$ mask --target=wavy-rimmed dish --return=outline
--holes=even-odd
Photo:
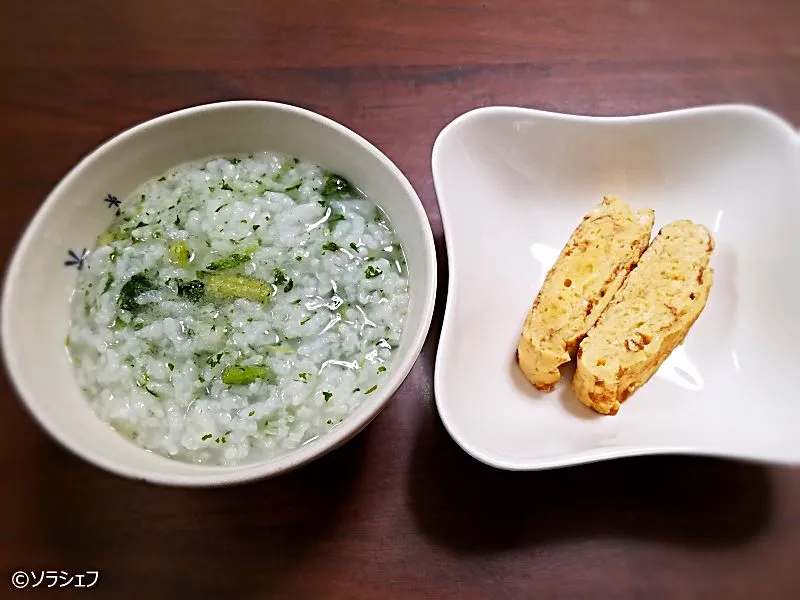
[[[693,454],[800,465],[800,403],[793,373],[800,361],[797,266],[800,262],[800,136],[787,122],[765,110],[747,105],[721,105],[630,117],[587,117],[508,107],[479,108],[461,116],[445,127],[433,145],[432,170],[444,227],[449,266],[449,293],[435,370],[435,393],[439,414],[450,435],[467,453],[492,466],[513,470],[537,470],[643,454]],[[648,384],[634,394],[614,417],[599,416],[579,403],[570,390],[571,370],[562,369],[562,382],[549,395],[532,389],[515,364],[515,351],[523,320],[550,266],[579,220],[606,194],[616,194],[635,207],[655,208],[657,229],[672,220],[686,218],[708,225],[717,241],[712,261],[716,279],[706,309],[688,335]]]

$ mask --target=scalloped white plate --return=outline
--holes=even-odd
[[[667,453],[708,455],[800,465],[800,395],[794,375],[800,365],[800,312],[797,273],[800,256],[800,137],[784,120],[755,106],[723,105],[632,117],[583,117],[507,107],[482,108],[463,114],[443,129],[433,146],[432,165],[448,249],[449,293],[435,371],[435,394],[440,417],[453,439],[472,456],[495,467],[518,470],[543,469],[633,455]],[[536,392],[520,373],[514,359],[521,324],[550,266],[579,220],[606,194],[616,194],[634,206],[655,208],[656,230],[669,221],[685,217],[705,224],[715,233],[716,250],[712,258],[715,280],[707,307],[689,334],[647,385],[634,394],[614,417],[598,416],[575,400],[569,386],[572,370],[563,368],[561,384],[550,394]]]

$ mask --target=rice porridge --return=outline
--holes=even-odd
[[[77,379],[95,413],[110,426],[148,450],[184,461],[214,465],[231,465],[262,460],[304,445],[334,428],[383,383],[390,370],[393,350],[399,342],[409,301],[407,273],[401,247],[384,212],[346,180],[315,165],[273,152],[221,157],[180,166],[145,184],[122,201],[118,216],[87,257],[71,303],[71,320],[67,344]]]

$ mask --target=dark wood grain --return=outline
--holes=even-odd
[[[77,160],[104,139],[137,122],[188,105],[239,97],[280,100],[317,110],[348,125],[381,147],[411,179],[426,206],[437,240],[442,282],[434,325],[420,360],[386,411],[358,438],[315,464],[279,479],[223,490],[164,489],[120,479],[86,465],[51,442],[23,411],[5,375],[0,382],[0,597],[11,597],[10,574],[16,569],[102,570],[97,596],[113,598],[370,598],[800,598],[800,471],[705,459],[641,458],[542,473],[510,473],[491,470],[465,455],[446,435],[433,408],[432,373],[445,293],[445,253],[429,165],[431,145],[441,127],[464,110],[494,103],[590,114],[633,114],[717,102],[756,102],[800,124],[800,3],[795,0],[716,0],[383,1],[169,1],[35,0],[5,4],[0,25],[0,162],[4,216],[0,223],[0,255],[7,260],[23,228],[49,190]],[[18,597],[49,597],[53,590],[29,590]]]

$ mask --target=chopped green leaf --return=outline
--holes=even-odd
[[[271,286],[265,282],[245,277],[213,273],[206,276],[206,292],[212,296],[224,298],[241,298],[264,303],[268,302],[272,291]]]
[[[219,364],[224,353],[219,353],[215,355],[217,356],[211,356],[207,359],[206,363],[212,368]]]
[[[384,372],[386,371],[386,367],[384,365],[380,365],[377,369],[377,372],[380,373]]]
[[[205,290],[205,283],[199,280],[193,280],[188,282],[178,281],[178,296],[186,298],[193,302],[198,302],[203,297]]]
[[[116,237],[114,232],[110,231],[102,234],[98,237],[97,242],[97,246],[100,247],[108,245],[115,240]]]
[[[327,402],[330,400],[333,395],[334,394],[328,391],[324,391],[322,392],[324,399],[324,401]]]
[[[223,180],[220,186],[220,187],[222,190],[233,191],[233,189],[227,182]]]
[[[359,251],[359,247],[353,242],[352,241],[349,245],[354,251],[358,253]]]
[[[252,410],[250,412],[249,410],[248,416],[250,417],[254,416],[255,412],[256,411]]]
[[[254,224],[252,227],[253,231],[257,231],[260,227],[260,225],[258,224]]]
[[[302,372],[298,374],[298,377],[304,381],[307,381],[311,374],[307,372]]]
[[[212,186],[208,186],[209,192],[213,193],[214,192],[216,188]]]
[[[292,305],[296,305],[300,303],[301,301],[301,299],[299,298],[291,302]]]
[[[375,391],[376,391],[378,387],[377,385],[373,385],[373,386],[364,392],[365,395],[370,394]]]
[[[159,182],[162,182],[166,180],[166,178],[167,177],[163,176],[158,179]]]
[[[137,301],[138,297],[145,292],[150,291],[154,289],[154,285],[142,272],[131,277],[122,287],[118,301],[118,306],[123,309],[128,311],[135,312],[143,307]]]
[[[323,243],[322,248],[323,250],[330,251],[334,252],[340,249],[340,247],[337,243],[333,242],[328,242],[324,244]]]
[[[232,165],[238,165],[240,162],[241,164],[241,159],[237,158],[230,158],[229,161]]]
[[[327,177],[320,192],[323,197],[345,194],[354,196],[355,190],[351,184],[344,178],[336,174],[331,173]]]
[[[275,375],[265,366],[229,366],[224,371],[222,377],[223,383],[230,385],[244,385],[249,384],[259,379],[265,380],[269,383],[276,383]]]
[[[168,249],[169,260],[175,264],[182,266],[186,266],[192,261],[192,254],[191,249],[185,241],[174,241],[169,244]]]
[[[284,285],[287,281],[286,272],[280,268],[276,268],[273,270],[274,282],[277,285]]]
[[[148,393],[157,398],[160,398],[160,396],[155,392],[148,387],[145,386],[145,389]]]
[[[327,221],[328,225],[330,231],[333,231],[336,222],[344,220],[345,218],[343,214],[337,212],[331,215]]]
[[[365,271],[365,275],[367,279],[371,279],[377,277],[382,274],[382,270],[371,265],[369,265]]]
[[[201,438],[201,440],[205,441],[213,437],[212,434],[209,433],[204,435]]]
[[[250,254],[235,253],[225,258],[214,261],[207,266],[207,270],[216,271],[231,269],[246,263],[250,260]]]
[[[114,276],[113,274],[109,274],[108,278],[105,285],[102,293],[105,294],[110,288],[114,281]]]
[[[278,344],[279,345],[271,345],[267,346],[267,349],[273,352],[280,353],[293,353],[295,350],[289,347]]]
[[[174,370],[174,364],[172,363],[168,363],[167,365],[169,370],[172,371]]]
[[[309,321],[310,321],[312,317],[310,316],[309,316],[300,321],[300,325],[302,326],[303,325]]]
[[[295,259],[297,262],[301,262],[303,259],[303,257],[301,256],[296,256]]]
[[[289,280],[285,287],[283,288],[285,293],[286,293],[290,292],[293,288],[293,281],[294,280],[290,279]]]
[[[301,187],[302,181],[301,181],[290,187],[286,187],[283,191],[286,192],[298,190]]]

